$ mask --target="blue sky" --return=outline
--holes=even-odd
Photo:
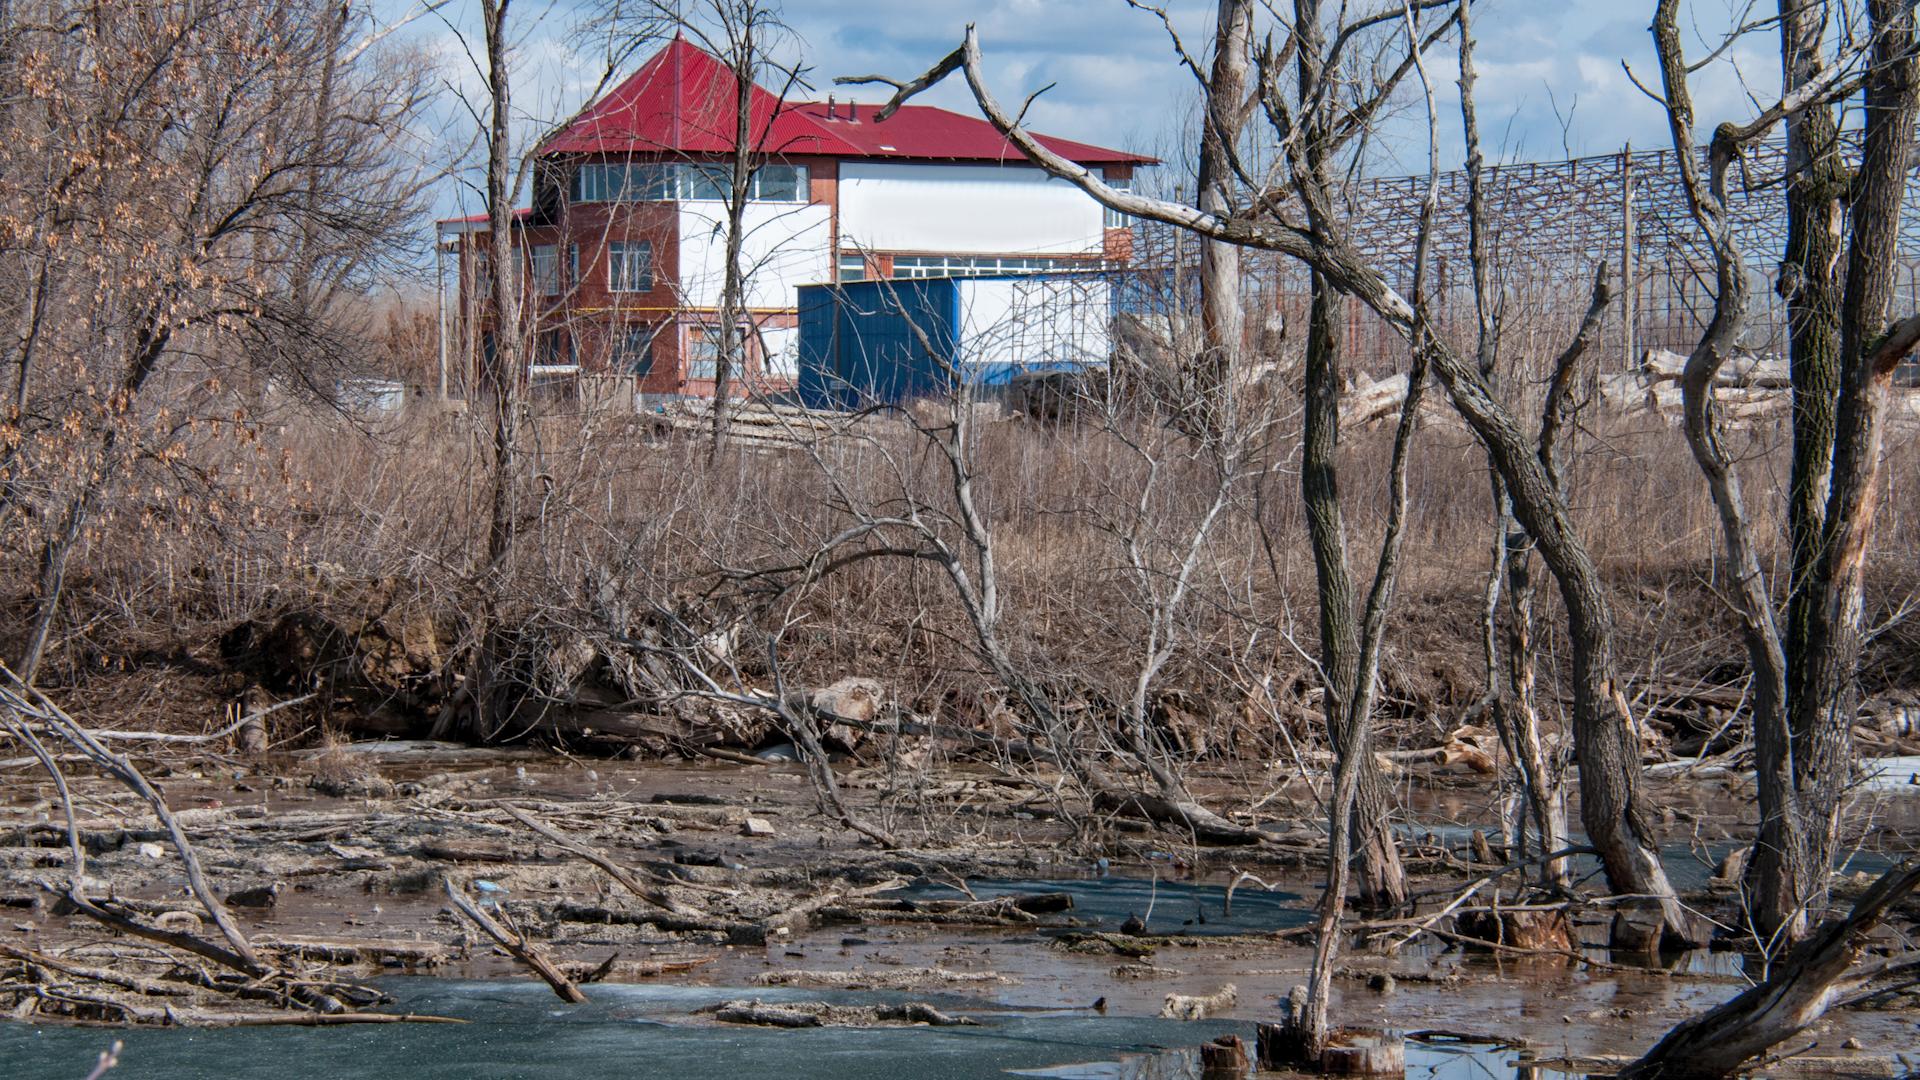
[[[1028,115],[1035,128],[1052,134],[1169,157],[1188,141],[1196,96],[1156,17],[1111,0],[787,0],[782,13],[793,34],[786,53],[805,67],[816,97],[848,91],[831,85],[835,76],[876,72],[902,77],[919,73],[957,44],[968,21],[978,24],[993,83],[1003,100],[1016,101],[1053,82]],[[1653,0],[1479,0],[1474,4],[1481,121],[1489,155],[1504,160],[1536,160],[1617,151],[1626,141],[1645,148],[1667,143],[1663,114],[1628,81],[1623,60],[1649,85],[1657,79],[1648,32]],[[578,34],[588,8],[576,1],[515,0],[517,129],[528,136],[583,103],[605,68],[596,42]],[[1758,34],[1694,78],[1701,128],[1754,111],[1747,94],[1766,96],[1777,88],[1776,40]],[[454,90],[478,95],[478,79],[454,30],[471,25],[474,0],[452,0],[443,18],[423,18],[404,30]],[[1404,111],[1390,122],[1380,172],[1420,172],[1426,161],[1424,116]],[[1442,106],[1442,161],[1455,165],[1460,155],[1453,47],[1448,44],[1434,56],[1432,68]],[[1687,6],[1693,55],[1703,55],[1740,5],[1736,0],[1694,0]],[[1216,5],[1210,0],[1168,0],[1169,15],[1192,51],[1204,49]],[[473,137],[472,119],[451,105],[429,136],[452,154]],[[972,111],[957,77],[925,97],[926,102]],[[440,202],[444,210],[473,203],[451,181]],[[377,0],[376,12],[391,20],[409,0]],[[1354,0],[1354,11],[1373,10],[1391,0]],[[881,101],[885,93],[871,88],[857,92],[862,101]]]

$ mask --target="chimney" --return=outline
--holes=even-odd
[[[857,103],[850,100],[847,110],[847,119],[853,122],[857,122]]]
[[[835,119],[835,100],[834,96],[830,94],[827,103],[827,111],[826,118],[831,121]]]

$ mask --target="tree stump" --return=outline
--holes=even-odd
[[[1401,1032],[1369,1029],[1342,1029],[1331,1036],[1327,1047],[1323,1050],[1320,1062],[1322,1072],[1328,1075],[1386,1076],[1403,1076],[1405,1072],[1405,1056],[1404,1037]]]
[[[1474,830],[1471,835],[1470,846],[1474,860],[1481,865],[1498,865],[1503,860],[1497,860],[1490,844],[1484,831]]]
[[[1258,1024],[1256,1039],[1256,1057],[1262,1071],[1282,1071],[1313,1067],[1318,1062],[1309,1059],[1307,1034],[1301,1024],[1306,996],[1306,988],[1296,986],[1287,998],[1280,1001],[1281,1015],[1279,1022]]]
[[[1663,910],[1657,900],[1630,901],[1617,909],[1610,929],[1609,946],[1615,952],[1640,956],[1655,955],[1660,951],[1665,923]]]
[[[1237,1035],[1222,1035],[1199,1049],[1202,1080],[1242,1080],[1247,1074],[1251,1065],[1245,1045]]]

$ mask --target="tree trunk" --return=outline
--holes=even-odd
[[[488,486],[488,527],[485,557],[480,569],[473,631],[474,651],[469,683],[475,736],[490,741],[500,734],[507,712],[501,679],[507,649],[498,620],[514,536],[516,493],[515,460],[523,332],[514,271],[513,210],[509,182],[510,78],[507,59],[507,18],[510,0],[485,0],[482,6],[488,66],[489,120],[486,190],[494,343],[491,357],[482,353],[481,388],[493,407]]]
[[[1324,712],[1332,748],[1342,762],[1356,753],[1350,733],[1368,720],[1350,714],[1364,689],[1360,684],[1361,640],[1353,581],[1349,566],[1337,475],[1340,324],[1340,297],[1322,275],[1312,275],[1312,294],[1305,362],[1305,427],[1302,443],[1302,496],[1305,503],[1318,587]],[[1407,887],[1390,826],[1392,807],[1387,786],[1370,752],[1362,752],[1356,766],[1356,794],[1351,843],[1360,858],[1360,893],[1364,905],[1393,908],[1406,901]]]
[[[751,111],[755,54],[754,15],[749,12],[741,28],[741,37],[728,59],[734,79],[735,104],[734,113],[735,126],[726,210],[725,259],[720,301],[710,459],[718,457],[726,436],[734,375],[745,372],[745,342],[740,326],[745,307],[745,276],[741,263],[745,214],[749,200],[754,164],[754,147]]]
[[[1231,162],[1244,125],[1243,104],[1248,96],[1252,17],[1252,4],[1246,0],[1222,0],[1218,3],[1214,53],[1197,172],[1197,207],[1206,213],[1229,214],[1236,182]],[[1224,403],[1210,400],[1229,385],[1228,373],[1244,341],[1244,314],[1241,293],[1241,250],[1237,245],[1203,238],[1200,247],[1200,276],[1203,338],[1206,352],[1202,358],[1199,385],[1213,407],[1224,407]]]
[[[1897,0],[1873,0],[1867,5],[1874,44],[1865,94],[1862,158],[1852,192],[1852,225],[1842,307],[1840,354],[1844,362],[1836,417],[1832,466],[1817,561],[1803,591],[1809,594],[1804,636],[1792,658],[1795,675],[1789,705],[1792,775],[1803,848],[1770,872],[1783,878],[1778,891],[1800,894],[1803,906],[1821,904],[1835,851],[1842,799],[1852,766],[1851,728],[1858,705],[1857,671],[1864,640],[1861,587],[1863,565],[1878,503],[1888,393],[1894,366],[1914,348],[1912,319],[1889,329],[1902,208],[1912,161],[1920,64],[1915,55],[1914,8]]]

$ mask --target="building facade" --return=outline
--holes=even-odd
[[[729,219],[728,191],[739,119],[733,73],[720,60],[678,37],[631,76],[539,147],[530,206],[515,218],[531,379],[536,384],[593,377],[649,395],[710,395],[714,390]],[[1080,190],[1033,167],[985,121],[932,107],[906,106],[882,123],[869,103],[786,101],[756,86],[749,93],[753,179],[738,235],[745,285],[742,324],[747,349],[741,389],[789,387],[797,374],[797,287],[839,281],[1083,270],[1123,266],[1131,253],[1129,228]],[[483,216],[439,222],[440,248],[456,270],[442,321],[450,350],[471,365],[499,332],[486,303],[487,222]],[[1041,135],[1050,148],[1124,187],[1151,158]]]

